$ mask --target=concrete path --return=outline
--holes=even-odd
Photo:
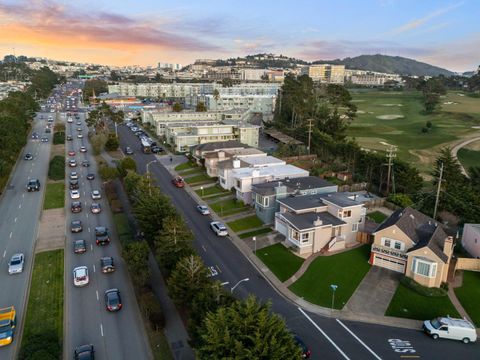
[[[455,275],[454,280],[451,282],[449,284],[448,296],[450,300],[455,307],[460,316],[467,319],[471,322],[473,323],[472,319],[470,318],[468,314],[465,310],[456,296],[454,289],[462,286],[463,282],[463,273],[462,271],[458,271]]]
[[[454,146],[451,151],[452,155],[458,162],[460,165],[463,176],[464,175],[469,178],[468,174],[463,166],[460,161],[458,161],[457,152],[463,147],[471,143],[476,141],[480,141],[480,137],[474,137],[476,138],[469,139],[462,142]]]
[[[39,223],[38,236],[35,247],[35,252],[38,253],[44,251],[63,249],[65,246],[66,237],[65,212],[65,208],[55,209],[43,210]]]
[[[316,253],[308,257],[303,263],[297,272],[284,282],[285,286],[287,287],[289,286],[299,279],[305,272],[313,261],[318,257],[324,255],[319,252]]]

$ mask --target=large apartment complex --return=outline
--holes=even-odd
[[[301,75],[307,75],[313,79],[311,80],[317,81],[322,83],[326,83],[343,84],[345,77],[345,66],[343,65],[321,64],[316,65],[306,66],[301,69]]]

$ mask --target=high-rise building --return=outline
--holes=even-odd
[[[345,66],[343,65],[321,64],[317,64],[319,65],[314,65],[303,67],[300,74],[310,76],[314,81],[318,81],[324,83],[328,83],[343,84],[345,76]]]

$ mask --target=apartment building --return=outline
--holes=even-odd
[[[208,109],[214,111],[233,109],[248,109],[253,112],[267,114],[272,114],[275,108],[276,96],[272,95],[220,95],[218,98],[213,95],[205,95],[205,104]]]
[[[329,251],[347,248],[356,244],[357,233],[363,229],[365,221],[366,208],[349,194],[333,192],[335,193],[320,194],[288,197],[276,200],[279,204],[279,211],[275,215],[275,229],[285,236],[286,245],[292,247],[299,255],[307,256],[322,250]]]
[[[241,78],[241,80],[246,81],[261,81],[266,74],[268,70],[264,69],[250,68],[244,68],[239,70]]]
[[[323,83],[343,84],[345,76],[345,66],[343,65],[321,64],[316,65],[306,66],[301,69],[301,75],[307,75],[312,78],[313,81],[317,81]]]
[[[402,79],[400,75],[396,74],[383,73],[370,71],[358,70],[353,70],[345,69],[345,81],[354,84],[368,86],[383,86],[386,81],[395,81],[402,84]]]
[[[25,91],[29,83],[23,82],[12,81],[9,81],[5,82],[0,82],[0,100],[6,98],[10,92],[19,91]]]

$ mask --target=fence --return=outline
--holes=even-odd
[[[480,259],[464,258],[457,258],[457,261],[455,270],[465,270],[476,271],[480,271]]]
[[[280,159],[284,160],[287,164],[292,163],[298,161],[305,161],[312,160],[312,161],[317,159],[317,155],[316,154],[312,154],[310,155],[304,155],[296,156],[284,157]]]

